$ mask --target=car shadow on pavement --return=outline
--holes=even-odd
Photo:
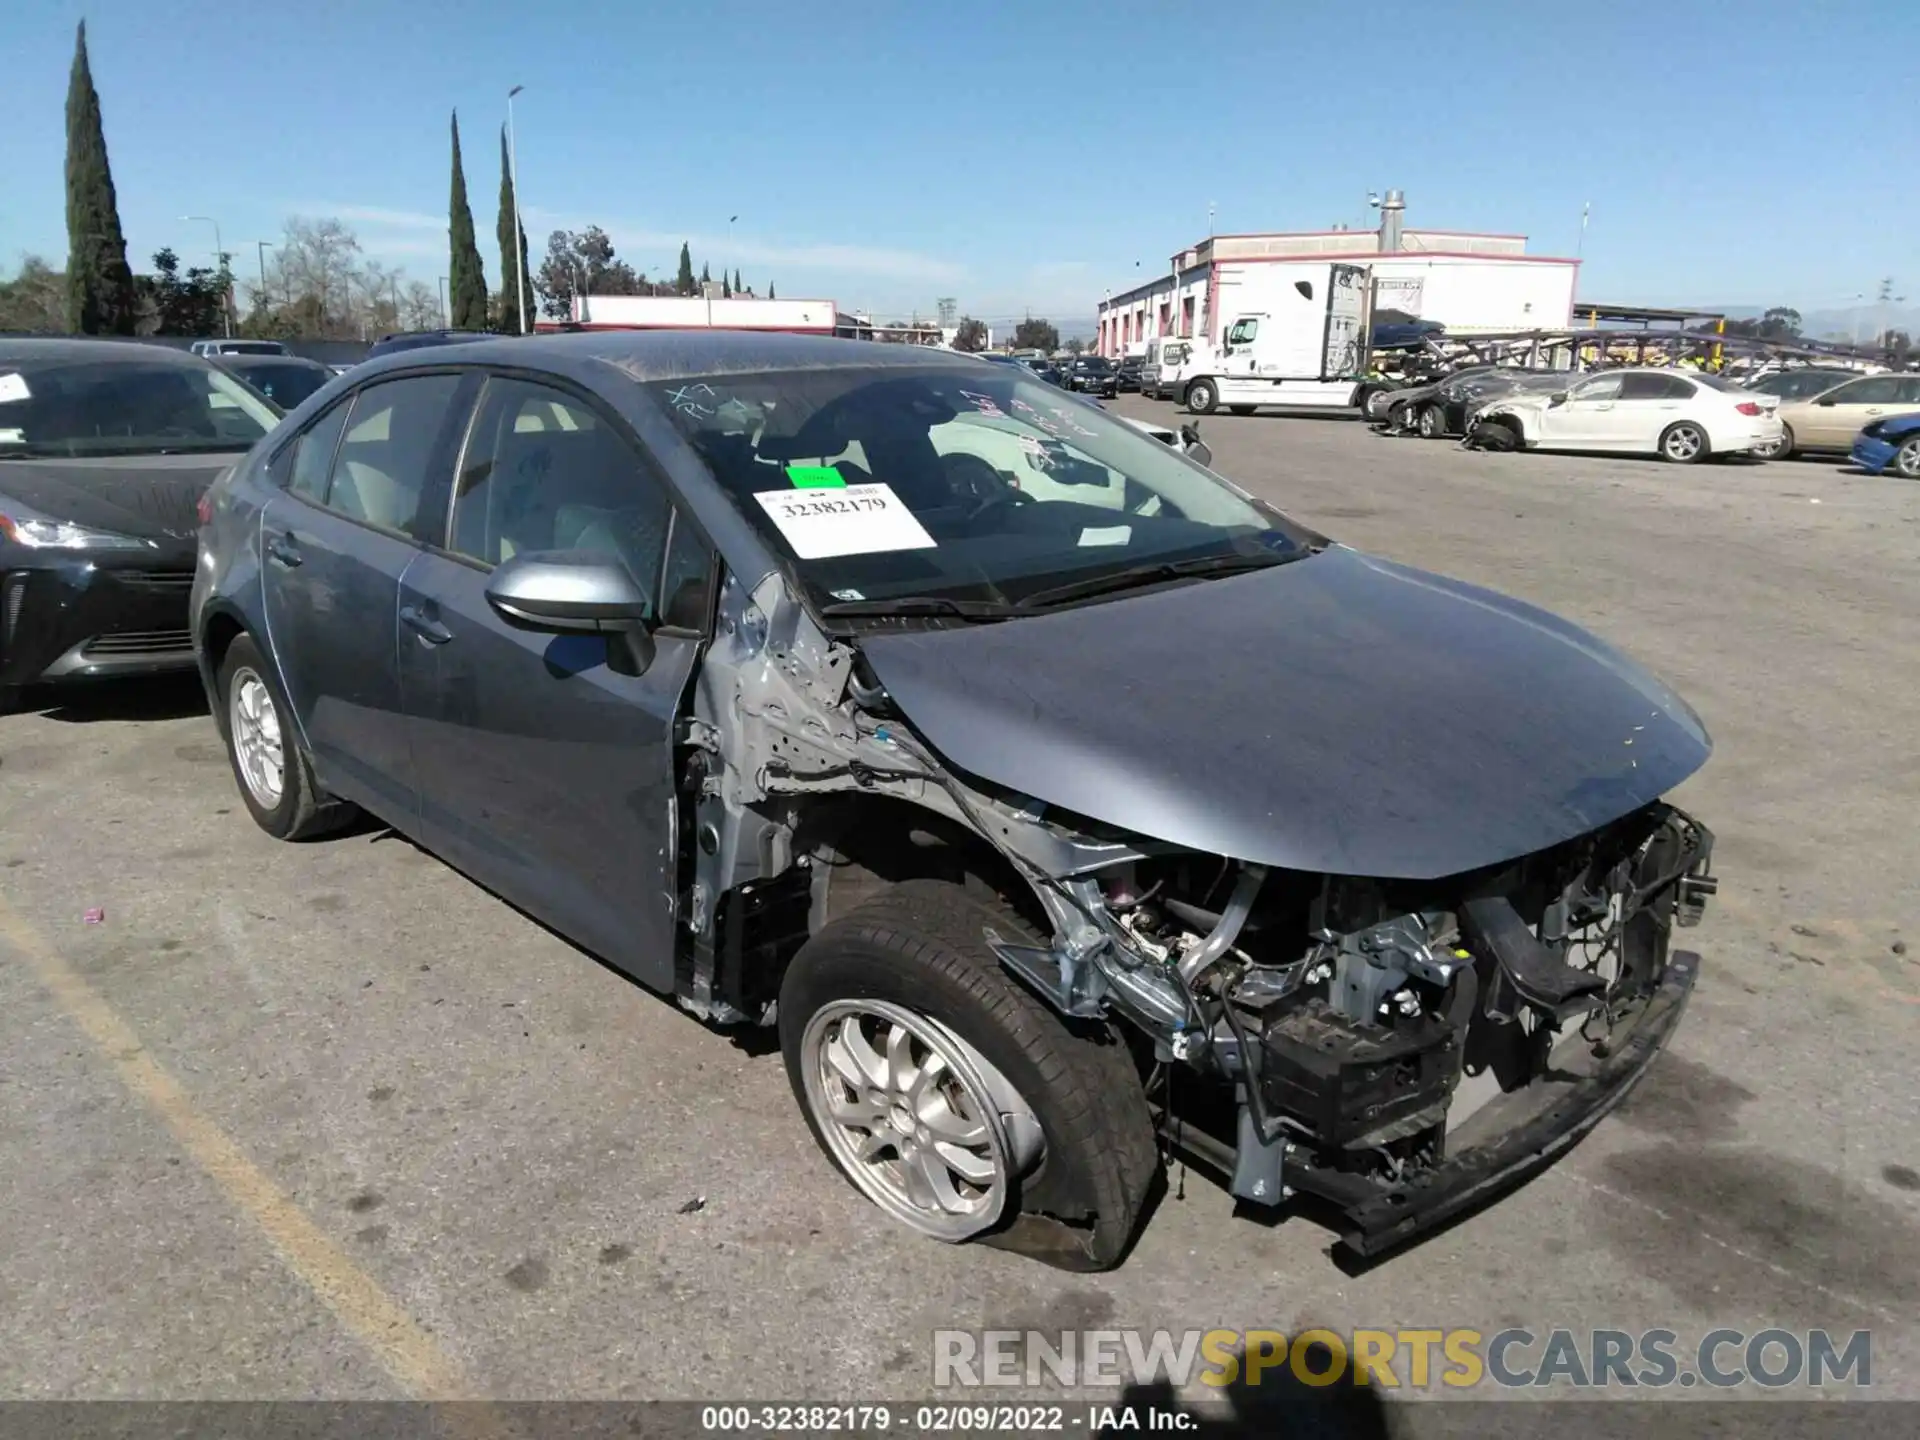
[[[656,992],[470,875],[453,866],[425,846],[376,817],[364,813],[343,831],[332,832],[323,839],[329,841],[362,838],[369,844],[393,843],[409,848],[437,864],[445,865],[524,919],[640,993],[660,1003],[675,1006],[672,998]],[[738,1051],[753,1059],[780,1052],[778,1032],[773,1026],[712,1024],[707,1027],[728,1040]],[[689,1013],[687,1019],[703,1024]]]
[[[207,696],[196,673],[174,675],[106,680],[56,687],[30,687],[21,694],[13,709],[21,713],[38,713],[45,718],[65,723],[85,724],[102,722],[157,721],[208,715]]]
[[[1242,1355],[1233,1382],[1220,1390],[1225,1405],[1187,1406],[1165,1380],[1127,1388],[1119,1404],[1161,1416],[1180,1415],[1179,1433],[1196,1437],[1303,1437],[1307,1440],[1386,1440],[1391,1433],[1385,1403],[1369,1378],[1355,1375],[1344,1353],[1337,1356],[1329,1346],[1316,1342],[1300,1348],[1286,1364],[1275,1357],[1250,1384]],[[1170,1428],[1163,1419],[1156,1426],[1141,1422],[1139,1429]],[[1316,1327],[1301,1323],[1295,1330],[1301,1337]]]

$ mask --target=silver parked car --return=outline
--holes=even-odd
[[[320,837],[366,810],[708,1023],[776,1027],[796,1099],[826,1155],[887,1215],[947,1242],[982,1237],[1079,1269],[1117,1264],[1138,1226],[1166,1136],[1254,1205],[1318,1195],[1362,1252],[1399,1244],[1513,1184],[1597,1123],[1672,1036],[1698,965],[1668,942],[1711,893],[1709,832],[1661,798],[1709,756],[1700,719],[1663,684],[1596,638],[1529,606],[1330,543],[1167,444],[1014,368],[926,349],[820,338],[691,332],[484,340],[373,359],[311,397],[212,492],[192,610],[200,664],[248,811],[276,837]]]

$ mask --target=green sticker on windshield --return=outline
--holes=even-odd
[[[790,465],[786,467],[786,474],[794,488],[845,488],[846,482],[835,467]]]

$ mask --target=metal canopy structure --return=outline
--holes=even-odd
[[[1658,325],[1670,325],[1682,330],[1708,327],[1728,318],[1724,313],[1703,308],[1683,309],[1605,304],[1592,301],[1577,301],[1572,308],[1572,318],[1577,322],[1585,322],[1589,328],[1636,326],[1646,328]]]
[[[1718,371],[1734,361],[1743,370],[1748,362],[1845,361],[1862,365],[1883,364],[1883,358],[1864,349],[1804,340],[1782,343],[1700,329],[1655,330],[1642,328],[1585,328],[1435,335],[1411,352],[1430,364],[1453,368],[1468,365],[1503,365],[1542,370],[1580,370],[1622,365],[1661,366],[1689,364]]]

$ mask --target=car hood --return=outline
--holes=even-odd
[[[1907,435],[1920,429],[1920,412],[1898,414],[1881,419],[1877,423],[1877,432],[1880,437],[1890,439]]]
[[[193,540],[198,529],[197,501],[219,474],[243,458],[243,451],[206,454],[124,456],[77,459],[41,458],[0,461],[0,509],[10,497],[39,514],[125,535],[158,540]]]
[[[1596,828],[1658,798],[1705,763],[1712,745],[1699,717],[1662,682],[1589,633],[1522,602],[1337,546],[1280,567],[1005,622],[864,637],[860,644],[874,673],[925,740],[962,772],[1135,834],[1225,856],[1305,871],[1397,878],[1437,878],[1516,858]]]

